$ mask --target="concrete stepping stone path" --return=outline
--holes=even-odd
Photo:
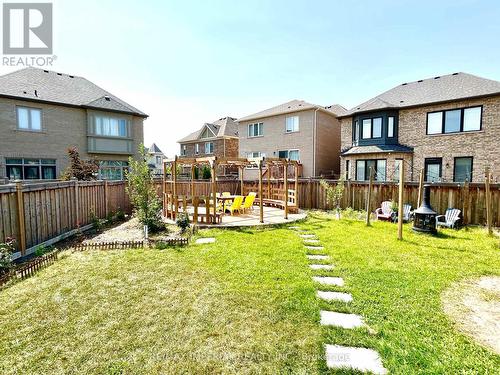
[[[216,239],[214,238],[198,238],[195,243],[198,244],[206,244],[215,243],[216,241]]]
[[[313,234],[302,234],[298,236],[302,237],[300,238],[307,239],[314,239],[317,237]]]
[[[348,347],[336,345],[329,345],[325,345],[327,367],[331,369],[352,369],[364,372],[370,372],[374,374],[381,375],[387,374],[387,370],[383,366],[381,359],[378,353],[372,349],[352,347]]]
[[[304,243],[307,244],[318,244],[321,242],[317,239],[304,239]]]
[[[324,247],[322,246],[306,246],[305,245],[306,249],[311,250],[324,250]]]
[[[330,257],[328,255],[324,255],[308,254],[307,257],[310,260],[328,260]]]
[[[317,291],[317,297],[326,301],[333,301],[350,302],[353,300],[352,295],[348,293],[337,292],[325,291]]]
[[[361,316],[355,314],[351,314],[341,313],[330,311],[320,311],[320,324],[327,326],[334,326],[343,328],[348,329],[358,328],[364,326],[363,320]]]
[[[312,264],[308,267],[313,270],[333,270],[334,268],[334,266],[333,265],[319,264]]]
[[[338,286],[344,286],[344,280],[340,277],[333,277],[317,276],[313,276],[313,281],[317,282],[323,285]]]

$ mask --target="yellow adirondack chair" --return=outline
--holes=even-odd
[[[256,197],[256,193],[254,192],[250,192],[248,196],[245,197],[244,203],[242,207],[242,211],[245,212],[248,210],[254,209],[253,208],[253,204]]]
[[[241,210],[241,206],[243,202],[243,196],[236,196],[230,207],[227,208],[227,210],[229,210],[231,214],[232,216],[234,212],[237,211],[239,212]]]

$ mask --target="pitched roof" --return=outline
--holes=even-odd
[[[154,142],[148,149],[149,152],[154,153],[159,153],[163,154],[162,150],[161,150]]]
[[[270,108],[238,119],[238,122],[247,121],[262,118],[274,116],[287,113],[291,113],[304,110],[313,109],[319,109],[337,116],[346,111],[346,109],[341,106],[337,104],[325,107],[309,103],[302,100],[293,100]]]
[[[179,140],[178,139],[178,143],[181,143],[198,140],[206,128],[210,129],[210,130],[214,135],[214,137],[238,137],[238,130],[236,120],[236,118],[226,116],[210,123],[205,123],[201,128],[194,132]]]
[[[349,116],[357,113],[390,108],[401,108],[456,100],[482,96],[500,94],[500,82],[475,76],[470,74],[460,72],[447,75],[434,77],[413,82],[404,83],[393,88],[353,108],[340,116]]]
[[[30,67],[0,76],[0,96],[18,98],[41,102],[47,102],[86,108],[90,108],[127,113],[147,118],[146,114],[93,83],[82,77],[64,74],[37,68]]]
[[[377,153],[398,152],[405,153],[409,153],[413,152],[413,148],[397,144],[392,145],[378,145],[356,146],[352,147],[346,150],[341,153],[342,156],[351,155],[370,154]]]

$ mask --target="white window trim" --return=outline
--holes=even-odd
[[[263,131],[263,127],[264,123],[262,122],[258,122],[256,123],[252,123],[247,125],[247,137],[250,138],[264,137]],[[252,129],[256,126],[254,125],[258,125],[260,130],[261,130],[260,133],[262,134],[254,135],[253,134],[254,132],[252,131],[252,135],[250,135],[250,126],[254,127]]]
[[[41,108],[30,107],[24,106],[16,106],[16,129],[20,131],[35,132],[42,132],[44,128],[43,123],[43,112]],[[20,109],[24,109],[28,111],[28,128],[22,128],[20,127],[19,118],[19,111]],[[32,127],[32,123],[31,112],[33,111],[39,111],[40,113],[40,129],[35,129]]]
[[[285,133],[288,134],[292,133],[296,133],[300,131],[300,120],[299,116],[295,115],[296,116],[287,116],[285,119]],[[292,119],[290,118],[296,118],[297,120],[297,129],[295,130],[288,130],[287,123],[288,119]]]
[[[283,150],[278,150],[278,156],[279,158],[279,154],[280,152],[284,152],[286,151],[287,153],[287,157],[285,158],[289,159],[289,156],[290,152],[297,151],[299,158],[295,161],[300,161],[300,149],[287,149],[285,150],[281,149]]]
[[[205,154],[213,154],[214,152],[214,143],[212,142],[205,142]],[[212,145],[213,146],[208,148],[208,153],[207,150],[207,146],[209,145],[212,144]],[[211,147],[211,152],[210,150]]]
[[[197,142],[195,145],[195,154],[198,155],[199,153],[199,145]]]

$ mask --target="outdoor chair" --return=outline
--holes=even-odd
[[[253,208],[253,204],[256,197],[256,193],[254,192],[250,192],[248,196],[245,197],[244,203],[242,207],[242,211],[245,212],[248,210],[252,210]]]
[[[436,226],[441,226],[449,228],[454,228],[454,229],[458,228],[458,225],[460,221],[460,217],[461,211],[458,209],[452,208],[448,208],[446,211],[445,215],[440,215],[436,216]]]
[[[382,202],[381,207],[376,209],[375,213],[378,220],[389,220],[389,222],[392,218],[392,202],[390,201],[386,201]]]
[[[231,214],[232,215],[233,215],[235,211],[240,212],[242,203],[243,201],[243,196],[236,196],[230,207],[227,207],[227,210],[229,210]]]
[[[404,222],[408,222],[411,221],[413,216],[412,207],[410,204],[404,204],[403,207],[403,220]]]

